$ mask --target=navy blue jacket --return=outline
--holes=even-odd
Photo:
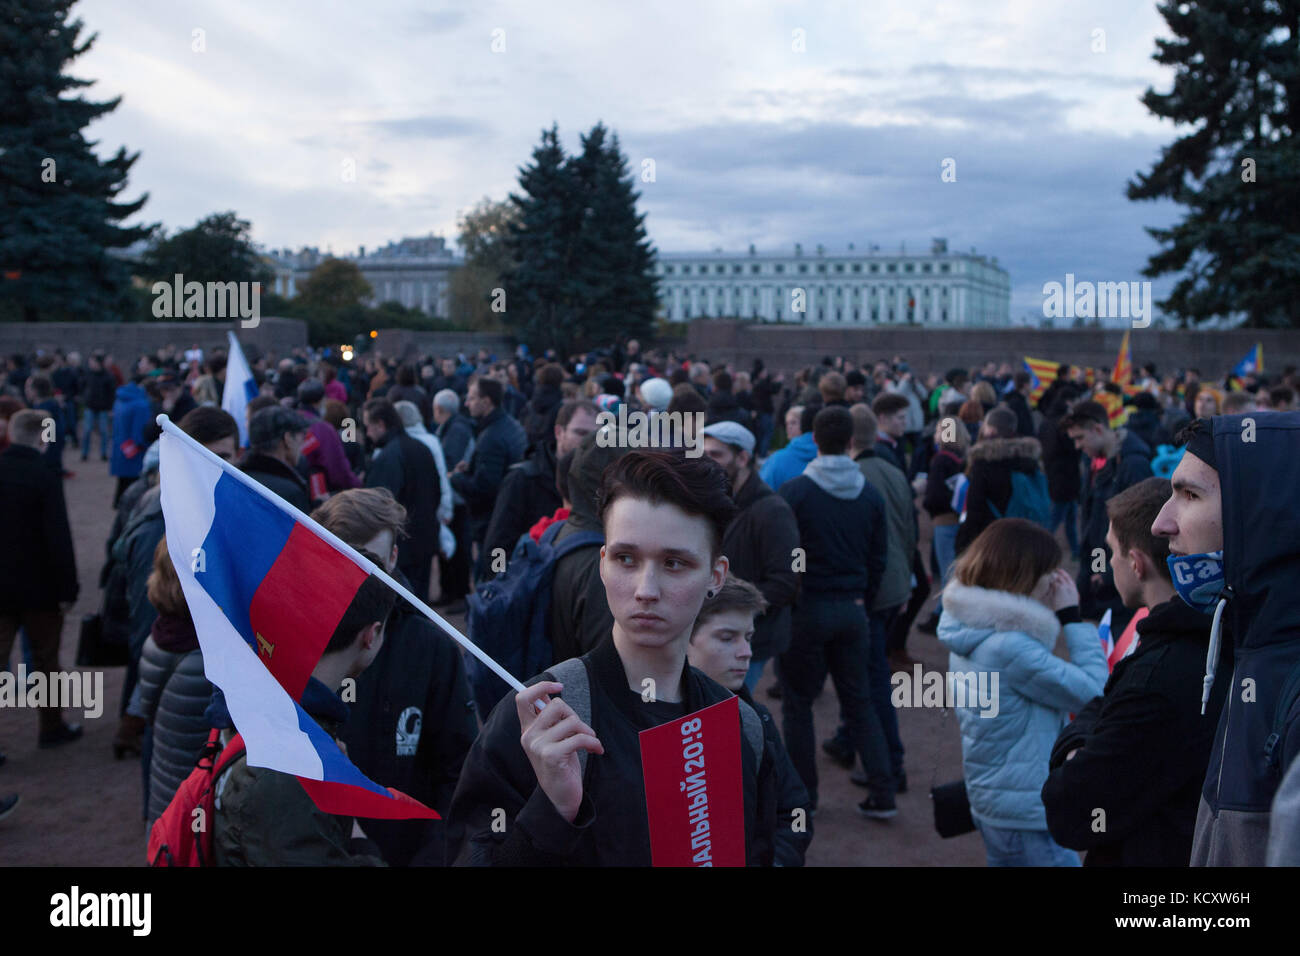
[[[1221,490],[1226,585],[1233,592],[1223,615],[1225,638],[1232,637],[1233,673],[1218,672],[1215,682],[1230,680],[1212,751],[1193,839],[1191,865],[1264,865],[1270,818],[1270,805],[1284,773],[1300,750],[1300,587],[1300,509],[1294,493],[1300,486],[1300,412],[1223,415],[1211,419]]]
[[[886,508],[882,496],[866,481],[855,499],[839,499],[827,492],[805,474],[784,482],[779,491],[795,513],[800,535],[800,542],[807,559],[800,599],[820,597],[865,597],[865,607],[870,608],[884,572],[887,549]]]

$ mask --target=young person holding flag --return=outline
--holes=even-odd
[[[579,658],[559,664],[535,678],[524,692],[504,698],[493,711],[465,763],[449,816],[452,828],[464,825],[466,837],[458,862],[490,866],[564,865],[615,866],[651,865],[655,852],[646,795],[653,781],[644,777],[638,732],[681,721],[711,705],[734,700],[730,692],[687,664],[687,647],[696,617],[709,593],[721,590],[729,565],[720,548],[733,508],[724,472],[709,457],[687,458],[679,451],[630,451],[605,470],[599,496],[599,515],[606,535],[598,569],[613,617],[612,638]],[[743,793],[743,858],[750,866],[773,863],[773,811],[764,806],[774,792],[772,760],[760,760],[744,741],[763,733],[753,710],[738,701],[743,726],[739,788]],[[707,766],[710,797],[737,781],[723,779],[712,761]]]

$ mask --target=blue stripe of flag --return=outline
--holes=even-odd
[[[203,564],[195,568],[195,578],[222,611],[235,629],[256,652],[257,646],[250,619],[250,608],[253,597],[283,549],[295,524],[292,517],[224,472],[214,488],[215,507],[213,524],[203,542]]]

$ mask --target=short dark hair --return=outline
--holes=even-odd
[[[539,385],[558,388],[564,380],[564,372],[560,365],[553,363],[548,363],[540,366],[534,374],[534,381]]]
[[[747,612],[755,616],[765,613],[768,603],[759,589],[748,581],[728,573],[723,585],[712,597],[707,597],[698,613],[692,629],[692,638],[708,620],[718,615],[734,611]]]
[[[273,396],[259,395],[249,401],[246,406],[246,414],[250,417],[265,408],[280,404]]]
[[[732,376],[724,369],[720,369],[712,375],[712,383],[714,390],[722,392],[731,392],[733,385]]]
[[[995,431],[999,438],[1013,438],[1017,433],[1019,423],[1015,412],[1005,405],[999,405],[989,411],[986,415],[984,420],[986,425]]]
[[[374,574],[367,576],[354,596],[323,652],[327,654],[344,650],[354,643],[360,631],[374,623],[386,621],[396,602],[397,593]],[[382,566],[383,560],[362,550],[362,554],[377,565]]]
[[[850,409],[837,405],[825,408],[817,413],[813,422],[814,441],[820,454],[835,455],[845,454],[853,436],[853,422]]]
[[[184,415],[177,425],[180,429],[200,444],[206,445],[230,436],[238,436],[238,426],[236,420],[225,410],[209,406],[199,406]]]
[[[491,401],[494,409],[501,407],[504,391],[502,384],[498,381],[486,375],[480,375],[474,379],[474,383],[477,387],[480,397],[484,397]]]
[[[556,418],[556,425],[563,429],[569,424],[574,416],[580,411],[587,410],[594,416],[599,415],[600,410],[594,402],[586,399],[564,401],[560,406]]]
[[[1161,510],[1172,494],[1172,483],[1166,478],[1152,477],[1139,482],[1108,500],[1106,504],[1109,519],[1120,547],[1125,550],[1137,549],[1145,553],[1151,559],[1159,574],[1167,580],[1172,580],[1166,561],[1169,554],[1169,539],[1152,534],[1151,529]]]
[[[633,450],[623,455],[605,470],[597,497],[597,514],[603,525],[610,507],[621,497],[632,497],[646,500],[653,504],[672,504],[691,516],[704,518],[710,524],[710,551],[713,558],[721,554],[724,534],[737,509],[730,495],[726,473],[709,456],[687,457],[682,449],[649,451]]]
[[[32,374],[28,379],[28,383],[37,399],[43,399],[51,397],[53,390],[52,382],[50,377],[43,373]]]
[[[1026,371],[1022,369],[1014,373],[1013,380],[1014,389],[1019,390],[1032,381],[1030,374]]]
[[[1295,396],[1294,390],[1287,386],[1283,385],[1271,388],[1268,393],[1270,404],[1275,407],[1281,405],[1289,405],[1293,400]]]
[[[1077,404],[1061,418],[1059,425],[1061,431],[1067,431],[1071,428],[1086,428],[1093,424],[1097,424],[1109,429],[1109,415],[1105,407],[1097,402],[1089,400]]]
[[[874,414],[878,417],[885,415],[893,414],[906,409],[910,406],[909,400],[901,394],[886,392],[877,396],[871,407]]]
[[[689,413],[696,412],[706,412],[708,407],[706,400],[700,394],[688,381],[674,387],[672,398],[667,407],[666,411],[670,413],[675,412]]]
[[[809,402],[803,405],[800,415],[800,430],[802,434],[811,434],[813,431],[813,424],[818,413],[826,407],[818,395],[817,399]]]
[[[393,403],[384,397],[367,400],[363,407],[363,413],[372,419],[382,423],[389,432],[404,432],[405,430],[402,420]]]

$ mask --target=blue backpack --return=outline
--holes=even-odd
[[[541,673],[554,662],[549,626],[554,565],[562,557],[581,547],[604,544],[603,534],[598,531],[575,532],[556,545],[555,538],[567,522],[550,524],[537,543],[527,533],[520,537],[508,562],[505,573],[479,588],[467,598],[469,638],[506,670],[523,682]],[[475,657],[467,655],[465,660],[468,677],[479,717],[485,722],[493,707],[511,690],[502,680]]]
[[[1052,508],[1045,476],[1040,469],[1031,474],[1016,471],[1011,474],[1012,491],[1005,513],[999,513],[998,509],[990,502],[989,507],[995,518],[1014,517],[1033,521],[1050,531]]]

